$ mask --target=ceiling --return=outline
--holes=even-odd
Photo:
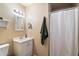
[[[62,9],[74,7],[76,6],[76,3],[49,3],[50,9],[50,11],[53,11]]]
[[[19,3],[22,5],[26,7],[28,7],[32,6],[32,3]]]

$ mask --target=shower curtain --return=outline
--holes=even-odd
[[[50,15],[50,55],[53,56],[74,56],[78,55],[78,37],[77,39],[78,35],[78,8],[71,8],[73,9],[59,10],[61,11],[52,12]]]

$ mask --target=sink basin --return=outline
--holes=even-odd
[[[18,37],[16,38],[14,38],[13,41],[16,42],[21,43],[34,39],[31,37],[23,38],[25,37],[22,38]]]

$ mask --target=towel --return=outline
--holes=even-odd
[[[44,17],[43,22],[41,28],[40,35],[41,33],[41,43],[43,46],[46,39],[48,36],[48,32],[46,24],[46,17]]]

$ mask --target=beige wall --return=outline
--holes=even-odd
[[[78,24],[78,54],[79,52],[79,23]],[[77,7],[79,7],[79,3],[77,3]],[[77,21],[79,22],[79,20]]]
[[[1,29],[0,27],[0,44],[6,43],[10,43],[11,44],[10,47],[9,54],[12,55],[13,55],[13,48],[11,47],[13,47],[12,43],[12,39],[15,37],[24,35],[25,33],[25,31],[21,31],[20,33],[20,31],[18,32],[13,29],[15,29],[14,26],[14,21],[15,19],[13,15],[12,14],[12,10],[13,8],[17,8],[21,10],[25,13],[26,10],[25,9],[22,5],[18,4],[11,4],[13,3],[9,4],[8,3],[6,4],[1,4],[0,2],[0,17],[2,17],[8,20],[8,27],[6,28]]]
[[[46,16],[47,20],[46,19],[47,23],[47,27],[49,27],[48,22],[49,24],[48,15],[48,4],[46,3],[40,3],[38,4],[32,4],[32,6],[26,8],[26,20],[27,34],[28,37],[33,37],[34,39],[34,53],[41,56],[44,55],[48,55],[48,39],[49,41],[48,37],[46,41],[45,40],[45,44],[43,47],[41,44],[41,40],[40,31],[43,19],[44,16]],[[30,28],[29,30],[27,24],[30,22],[31,23],[33,27],[32,30]]]

